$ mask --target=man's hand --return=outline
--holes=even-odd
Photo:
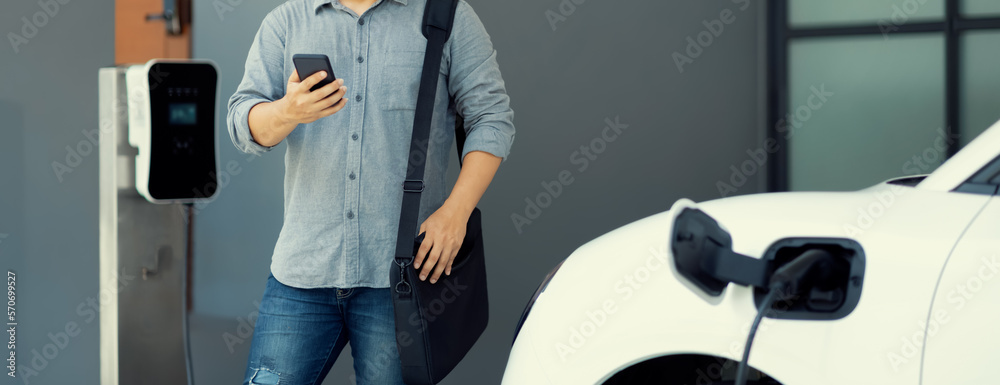
[[[293,71],[287,84],[286,95],[276,101],[260,103],[251,108],[248,118],[249,127],[253,138],[258,144],[268,147],[276,146],[301,123],[310,123],[324,117],[332,115],[343,108],[347,101],[344,97],[347,88],[343,86],[343,79],[339,79],[310,93],[311,88],[327,76],[324,71],[314,74],[301,82],[296,71]]]
[[[343,98],[347,88],[343,86],[343,79],[339,79],[310,93],[310,89],[329,75],[324,71],[318,72],[301,81],[296,69],[290,77],[286,89],[286,95],[278,101],[280,118],[287,122],[297,124],[310,123],[324,117],[332,115],[343,108],[347,100]]]
[[[451,274],[452,264],[464,240],[468,220],[496,172],[502,159],[484,151],[471,151],[466,155],[457,181],[449,197],[440,208],[429,217],[420,227],[420,232],[426,234],[416,254],[414,269],[421,269],[420,280],[426,280],[429,276],[432,284],[437,282],[443,271],[447,276]]]
[[[432,284],[436,283],[443,272],[450,275],[453,262],[464,240],[467,224],[471,211],[464,210],[446,201],[444,205],[432,214],[420,227],[420,233],[426,234],[416,254],[414,268],[419,269],[424,265],[419,276],[422,281],[429,277]]]

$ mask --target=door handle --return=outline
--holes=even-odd
[[[183,31],[183,25],[189,24],[190,17],[187,17],[189,8],[188,6],[190,0],[163,0],[163,12],[156,14],[146,14],[146,21],[162,20],[165,24],[166,31],[168,35],[181,35]]]

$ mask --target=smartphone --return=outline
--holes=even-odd
[[[336,78],[332,69],[329,59],[326,55],[318,54],[294,54],[292,60],[301,81],[318,72],[326,70],[327,76],[309,90],[311,92],[333,82]]]

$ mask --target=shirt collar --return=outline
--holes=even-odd
[[[339,0],[313,0],[314,9],[318,12],[318,11],[322,6],[326,4],[330,4],[333,5],[333,2],[337,2],[339,7]],[[406,6],[408,0],[391,0]]]

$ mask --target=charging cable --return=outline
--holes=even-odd
[[[770,312],[773,305],[780,295],[785,294],[784,298],[792,298],[808,289],[818,276],[824,273],[822,267],[833,262],[833,257],[829,252],[818,249],[812,249],[805,252],[790,262],[780,267],[771,275],[768,292],[761,302],[757,310],[757,314],[751,327],[737,371],[735,385],[746,385],[747,377],[749,369],[748,360],[754,338],[760,323],[765,315]]]

